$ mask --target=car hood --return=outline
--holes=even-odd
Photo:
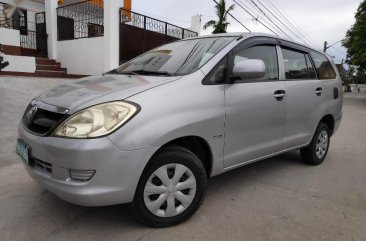
[[[65,108],[72,110],[87,103],[91,105],[109,101],[120,100],[125,99],[131,96],[151,88],[173,81],[180,78],[179,76],[169,77],[154,76],[128,75],[101,75],[97,76],[88,77],[75,81],[59,85],[43,93],[35,99],[48,104]]]

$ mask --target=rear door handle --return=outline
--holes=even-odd
[[[286,94],[285,90],[277,90],[274,92],[274,96],[278,101],[282,101]]]
[[[323,88],[319,87],[315,89],[315,92],[317,96],[321,96],[322,92],[322,89]]]

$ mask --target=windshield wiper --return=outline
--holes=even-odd
[[[137,75],[139,74],[133,71],[124,71],[122,72],[117,72],[117,74],[128,75]]]
[[[162,76],[160,75],[167,76],[171,76],[173,75],[168,72],[164,71],[154,71],[142,70],[130,71],[126,71],[118,72],[118,70],[116,69],[114,69],[110,71],[105,73],[106,74],[114,74],[131,75],[151,75]]]
[[[134,70],[136,71],[126,72],[120,72],[121,74],[126,73],[133,73],[143,75],[156,75],[160,76],[159,75],[167,76],[171,76],[173,75],[166,71],[157,71],[141,70]]]
[[[106,74],[118,74],[118,73],[117,69],[113,69],[107,72],[103,73],[103,75]]]
[[[118,69],[114,69],[110,71],[109,71],[103,74],[115,74],[130,75],[137,75],[137,73],[132,71],[130,71],[118,72]]]

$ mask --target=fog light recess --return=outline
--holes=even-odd
[[[88,181],[92,178],[96,171],[94,170],[72,170],[71,168],[70,173],[70,177],[72,180],[83,181]]]

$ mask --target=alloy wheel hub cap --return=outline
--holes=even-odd
[[[328,146],[328,135],[326,131],[324,129],[319,135],[317,139],[316,150],[316,154],[319,159],[323,158],[327,150]]]
[[[175,188],[172,186],[170,186],[167,191],[167,194],[170,195],[174,195],[175,193]]]
[[[145,185],[144,192],[144,202],[148,210],[155,215],[161,217],[170,217],[178,215],[188,208],[194,199],[196,192],[196,180],[191,170],[182,164],[172,163],[160,167],[150,176]]]

